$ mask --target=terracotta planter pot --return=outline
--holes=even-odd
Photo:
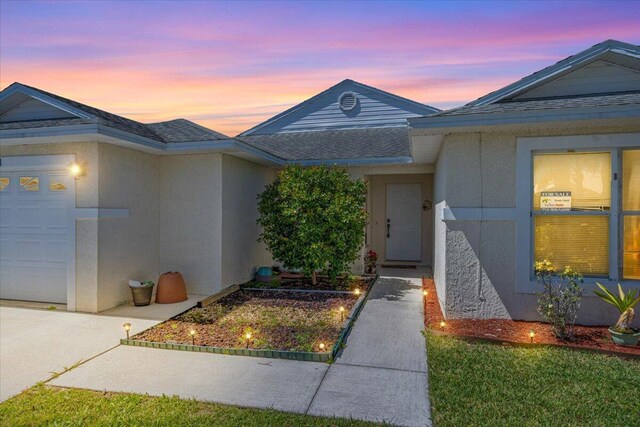
[[[180,272],[168,272],[161,275],[158,281],[156,295],[156,303],[163,304],[170,304],[184,301],[188,299],[185,282]]]

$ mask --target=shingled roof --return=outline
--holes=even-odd
[[[24,129],[44,127],[62,126],[78,124],[96,123],[164,143],[173,143],[211,141],[229,139],[227,136],[184,119],[178,119],[162,122],[146,124],[99,109],[40,89],[19,83],[15,83],[11,86],[17,85],[27,88],[72,107],[85,113],[92,118],[70,118],[47,120],[35,120],[0,123],[0,129]]]
[[[225,135],[207,128],[185,119],[176,119],[168,121],[148,124],[146,126],[156,133],[167,143],[178,143],[219,140],[230,139]]]
[[[479,114],[505,113],[544,110],[615,106],[640,104],[640,91],[634,91],[611,94],[606,94],[588,95],[565,97],[558,97],[535,99],[529,99],[506,101],[482,105],[467,105],[435,114],[429,117],[460,116]]]
[[[408,127],[401,127],[351,129],[322,131],[278,133],[267,135],[260,135],[240,136],[236,138],[266,152],[284,159],[293,161],[306,160],[330,160],[347,159],[411,157]]]

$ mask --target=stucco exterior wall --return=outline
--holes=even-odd
[[[261,230],[256,226],[257,210],[256,196],[275,177],[272,169],[227,155],[210,154],[160,156],[105,143],[85,142],[6,146],[0,147],[1,156],[74,154],[87,173],[76,181],[76,208],[129,209],[129,217],[76,219],[76,311],[97,312],[131,300],[131,294],[127,284],[129,279],[156,281],[161,273],[167,271],[182,271],[190,294],[212,295],[225,287],[251,279],[256,267],[273,263],[270,254],[257,240]]]
[[[502,213],[515,212],[516,186],[516,146],[518,137],[556,135],[560,132],[496,133],[483,133],[446,134],[437,162],[435,178],[435,202],[436,208],[434,274],[442,308],[448,318],[509,318],[527,320],[540,320],[535,307],[537,298],[534,294],[515,292],[516,239],[515,220],[468,219],[443,220],[444,208],[450,208],[455,215],[456,208],[503,208]],[[610,324],[616,317],[616,310],[590,295],[583,298],[578,321],[584,324]],[[613,129],[583,129],[586,134],[603,133],[612,133]],[[616,132],[638,132],[636,128],[617,128]]]
[[[255,224],[258,216],[257,205],[257,197],[274,178],[274,170],[238,158],[222,155],[222,220],[223,224],[222,233],[222,286],[226,287],[249,280],[253,277],[257,266],[271,266],[273,261],[271,255],[262,243],[256,242],[262,230]]]
[[[158,248],[159,222],[159,156],[100,142],[99,147],[99,208],[129,208],[129,216],[124,218],[102,218],[98,220],[98,311],[104,310],[132,299],[128,286],[128,279],[157,281],[159,273],[159,252]]]
[[[386,262],[386,220],[387,216],[386,195],[386,185],[391,184],[422,184],[422,200],[433,200],[433,174],[396,174],[392,175],[368,175],[369,187],[369,207],[370,211],[369,226],[369,247],[378,253],[380,263]],[[432,252],[433,230],[433,209],[422,212],[421,235],[421,264],[432,265],[433,256]]]
[[[222,281],[222,206],[221,202],[222,188],[222,154],[204,154],[198,155],[165,156],[160,159],[159,234],[160,271],[179,271],[183,273],[188,292],[196,294],[211,295],[220,290]]]
[[[76,181],[76,208],[92,208],[99,207],[98,198],[99,173],[98,148],[98,142],[77,142],[72,143],[39,144],[0,146],[0,156],[47,155],[58,155],[71,154],[75,155],[77,161],[85,167],[86,174]],[[98,311],[97,297],[98,287],[98,225],[96,219],[78,219],[76,223],[76,311],[94,312]]]

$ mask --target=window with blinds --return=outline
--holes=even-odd
[[[623,150],[622,155],[622,223],[623,245],[623,265],[622,270],[623,278],[628,279],[640,279],[640,150]]]
[[[536,261],[547,259],[559,270],[569,266],[586,276],[607,276],[609,272],[609,230],[611,202],[611,154],[607,152],[583,152],[581,153],[552,153],[536,154],[533,159],[533,181],[534,255]],[[548,209],[541,202],[542,198],[554,193],[560,194],[565,198],[560,204],[561,208]]]
[[[569,266],[585,275],[596,276],[609,274],[609,215],[565,215],[561,216],[547,215],[540,215],[535,217],[534,235],[535,255],[536,260],[549,259],[557,269],[561,270]]]
[[[534,174],[533,204],[534,210],[540,210],[541,192],[571,192],[571,210],[609,210],[611,205],[611,162],[610,153],[605,153],[575,153],[545,154],[535,155],[533,164]]]

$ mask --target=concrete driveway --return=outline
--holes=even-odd
[[[0,307],[0,402],[5,400],[40,381],[49,379],[53,372],[60,372],[80,361],[86,361],[118,345],[119,339],[124,337],[123,324],[127,322],[132,323],[132,335],[159,322],[154,320],[136,319],[129,317],[117,317],[10,307]]]

